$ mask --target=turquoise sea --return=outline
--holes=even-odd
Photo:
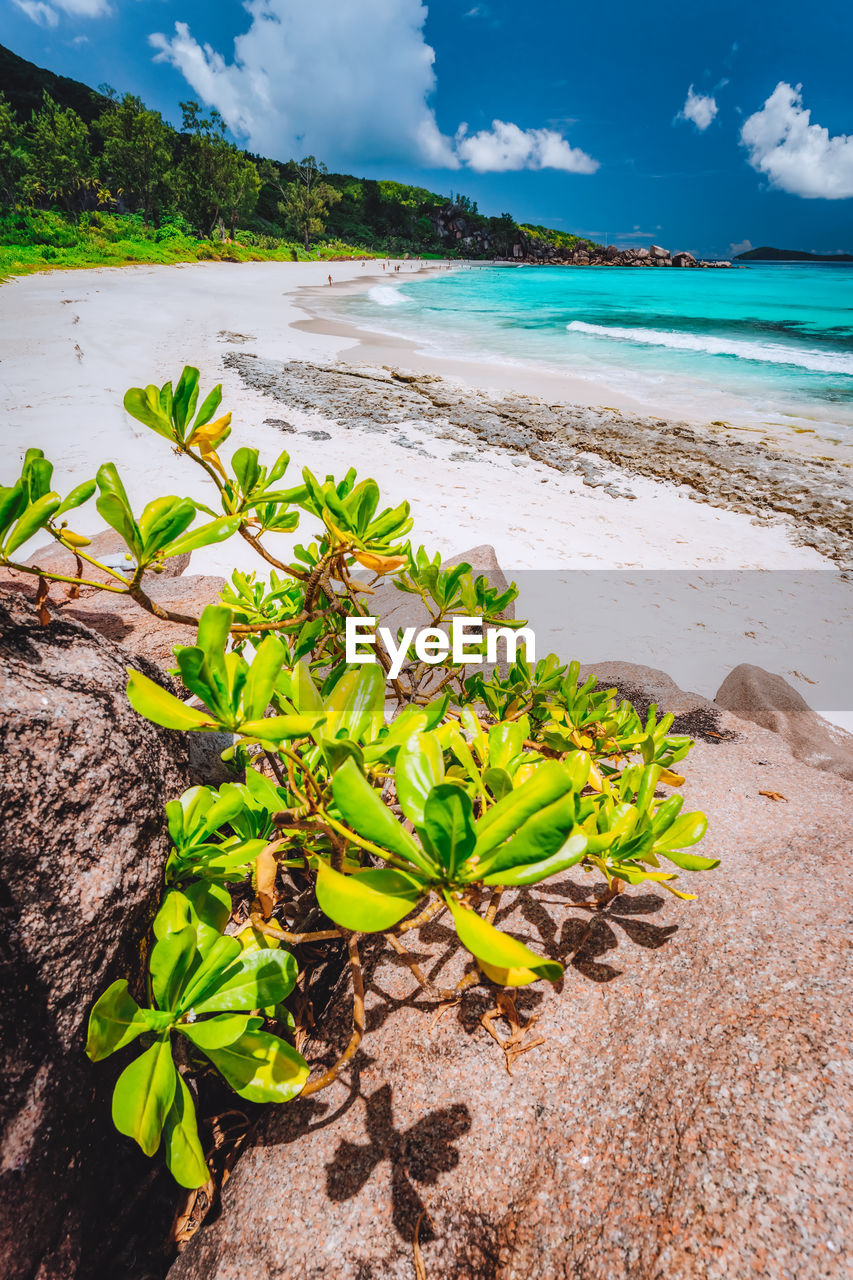
[[[366,292],[341,298],[336,310],[372,330],[414,339],[422,349],[454,358],[535,364],[592,381],[638,399],[660,414],[682,412],[692,416],[842,427],[836,438],[850,440],[853,429],[853,267],[836,264],[775,264],[716,270],[475,266],[421,278],[406,278],[405,270]]]

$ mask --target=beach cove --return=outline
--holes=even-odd
[[[653,663],[708,697],[736,663],[751,661],[783,673],[815,708],[848,725],[849,695],[838,652],[845,595],[834,571],[849,560],[851,480],[847,445],[820,443],[821,457],[809,456],[810,437],[781,428],[771,440],[743,425],[719,422],[715,403],[696,404],[692,422],[648,415],[648,405],[594,381],[526,364],[444,359],[406,337],[390,338],[331,315],[326,299],[364,297],[369,290],[417,280],[434,290],[453,277],[443,264],[392,263],[384,274],[357,262],[328,264],[209,264],[53,273],[8,282],[0,289],[1,377],[8,415],[2,443],[3,474],[14,475],[26,446],[42,447],[66,486],[87,479],[104,459],[116,461],[135,507],[166,491],[209,500],[208,485],[128,418],[121,403],[126,387],[176,378],[185,363],[199,366],[203,385],[223,382],[223,405],[234,412],[229,450],[250,443],[269,459],[288,449],[294,484],[300,467],[339,476],[351,465],[377,479],[386,503],[412,502],[415,540],[449,556],[472,546],[491,545],[508,575],[522,575],[520,613],[535,613],[538,598],[566,592],[565,579],[536,576],[608,571],[611,608],[618,610],[627,574],[648,574],[643,591],[679,617],[685,591],[697,587],[679,575],[705,573],[704,595],[720,593],[707,574],[748,574],[738,585],[737,627],[716,600],[710,616],[688,623],[716,636],[713,660],[683,661],[694,647],[681,625],[662,635],[641,624],[584,631],[582,661],[616,657]],[[255,568],[251,550],[231,543],[194,554],[193,571],[228,576],[233,568]],[[798,593],[813,582],[833,584],[832,608],[809,608],[796,627],[775,612],[780,594],[801,604]],[[578,630],[565,619],[544,627],[555,649],[575,653]],[[276,534],[269,545],[286,549],[290,540]],[[771,612],[755,623],[761,601]],[[794,575],[786,584],[771,571]]]

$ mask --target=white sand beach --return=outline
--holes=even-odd
[[[322,362],[353,359],[359,340],[305,316],[299,290],[324,285],[330,270],[336,282],[359,288],[374,276],[376,264],[320,263],[200,264],[48,273],[8,281],[0,287],[0,376],[5,414],[0,450],[0,479],[12,481],[26,446],[40,446],[56,465],[56,485],[63,491],[91,475],[102,461],[115,460],[135,506],[168,492],[209,499],[208,484],[125,411],[121,399],[128,386],[176,379],[185,363],[200,367],[203,387],[223,382],[223,408],[233,410],[232,435],[224,451],[251,443],[268,459],[288,449],[295,483],[302,465],[322,475],[341,475],[352,465],[376,478],[388,505],[409,498],[415,520],[413,539],[444,555],[491,543],[508,574],[530,570],[602,569],[652,573],[664,618],[669,604],[660,573],[677,569],[698,574],[724,570],[789,571],[803,576],[835,566],[815,549],[797,544],[784,519],[763,520],[692,499],[684,489],[637,475],[621,476],[632,497],[615,497],[575,476],[499,448],[462,449],[427,423],[408,422],[396,438],[338,424],[314,413],[283,405],[253,389],[222,361],[231,352],[251,353],[265,360]],[[721,679],[737,662],[752,661],[786,675],[814,707],[847,722],[831,691],[833,654],[841,617],[812,618],[800,637],[754,617],[762,603],[752,574],[746,599],[696,624],[717,633],[718,660],[696,662],[681,626],[650,636],[625,627],[592,636],[579,619],[569,627],[562,650],[584,660],[619,658],[663,667],[680,683],[712,696]],[[228,574],[232,567],[255,568],[251,551],[237,540],[194,555],[192,571]],[[103,524],[91,503],[77,523],[84,534]],[[777,591],[775,575],[767,573],[766,602],[771,620]],[[288,434],[263,420],[287,420]],[[770,654],[755,642],[764,627]],[[802,671],[806,648],[814,669]]]

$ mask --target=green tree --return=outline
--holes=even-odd
[[[261,181],[258,168],[254,161],[239,152],[236,148],[232,149],[223,168],[223,188],[222,209],[228,220],[231,238],[234,238],[237,221],[249,217],[257,205],[261,185]]]
[[[9,205],[14,205],[27,162],[26,153],[24,149],[24,132],[4,94],[0,93],[0,198]]]
[[[190,134],[187,148],[179,169],[178,185],[187,216],[207,229],[210,236],[219,222],[227,216],[233,236],[238,218],[246,218],[254,210],[260,190],[260,180],[255,163],[226,139],[224,120],[215,108],[206,116],[201,115],[199,104],[193,101],[180,103],[183,114],[183,130]]]
[[[71,108],[61,108],[45,91],[42,108],[33,113],[26,139],[29,154],[25,184],[26,192],[33,202],[56,202],[69,212],[79,212],[85,205],[88,196],[97,185],[97,170],[91,150],[89,129],[81,117]]]
[[[325,230],[325,219],[331,205],[336,204],[341,198],[340,192],[323,180],[328,171],[325,165],[319,162],[312,156],[308,156],[296,165],[296,180],[282,189],[283,200],[279,204],[279,210],[292,230],[302,237],[305,249],[309,250],[311,238],[322,235]]]
[[[146,108],[140,98],[128,93],[120,100],[114,100],[94,124],[104,141],[102,169],[105,178],[115,192],[121,191],[125,204],[141,211],[146,223],[158,216],[172,189],[172,160],[176,134],[157,112]]]

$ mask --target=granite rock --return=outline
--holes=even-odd
[[[175,666],[173,650],[176,645],[189,645],[195,642],[195,627],[162,620],[146,610],[128,597],[102,591],[83,599],[68,601],[62,604],[62,616],[76,619],[106,638],[121,644],[130,654],[153,662],[164,671]],[[218,602],[219,594],[225,584],[224,579],[214,576],[191,575],[180,577],[164,577],[145,583],[145,591],[155,603],[170,611],[197,618],[207,604]]]
[[[715,703],[740,718],[778,733],[790,747],[793,755],[814,768],[836,773],[853,782],[853,736],[825,719],[810,708],[799,692],[782,677],[750,664],[741,664],[728,675],[715,695]]]
[[[162,805],[189,784],[184,738],[153,725],[135,714],[125,698],[127,654],[66,616],[41,626],[29,601],[19,592],[0,594],[0,853],[2,937],[2,1089],[0,1093],[0,1273],[1,1280],[62,1280],[96,1274],[91,1265],[107,1237],[118,1230],[137,1186],[149,1176],[148,1162],[111,1127],[110,1096],[115,1074],[112,1065],[93,1067],[84,1056],[86,1022],[94,1000],[118,975],[139,970],[139,952],[159,897],[168,843]],[[157,668],[140,664],[155,679]]]
[[[518,992],[517,1010],[544,1042],[517,1060],[509,1077],[502,1052],[479,1021],[495,999],[493,990],[478,986],[440,1016],[396,955],[365,939],[368,1035],[348,1077],[316,1096],[269,1113],[224,1190],[222,1214],[197,1236],[169,1273],[172,1280],[412,1280],[417,1228],[428,1280],[730,1280],[748,1275],[774,1280],[843,1280],[851,1265],[850,971],[842,962],[851,897],[847,840],[853,786],[795,760],[781,738],[679,690],[662,674],[624,664],[600,664],[607,679],[696,723],[697,744],[684,767],[686,808],[704,808],[711,822],[702,852],[722,858],[718,871],[685,877],[699,901],[682,903],[656,888],[638,886],[597,914],[579,905],[590,897],[594,878],[575,871],[543,888],[505,896],[498,922],[567,966],[559,988],[537,985]],[[408,944],[432,979],[447,985],[464,971],[465,957],[443,919],[436,919]],[[349,1038],[347,991],[340,991],[308,1056],[328,1062]]]

